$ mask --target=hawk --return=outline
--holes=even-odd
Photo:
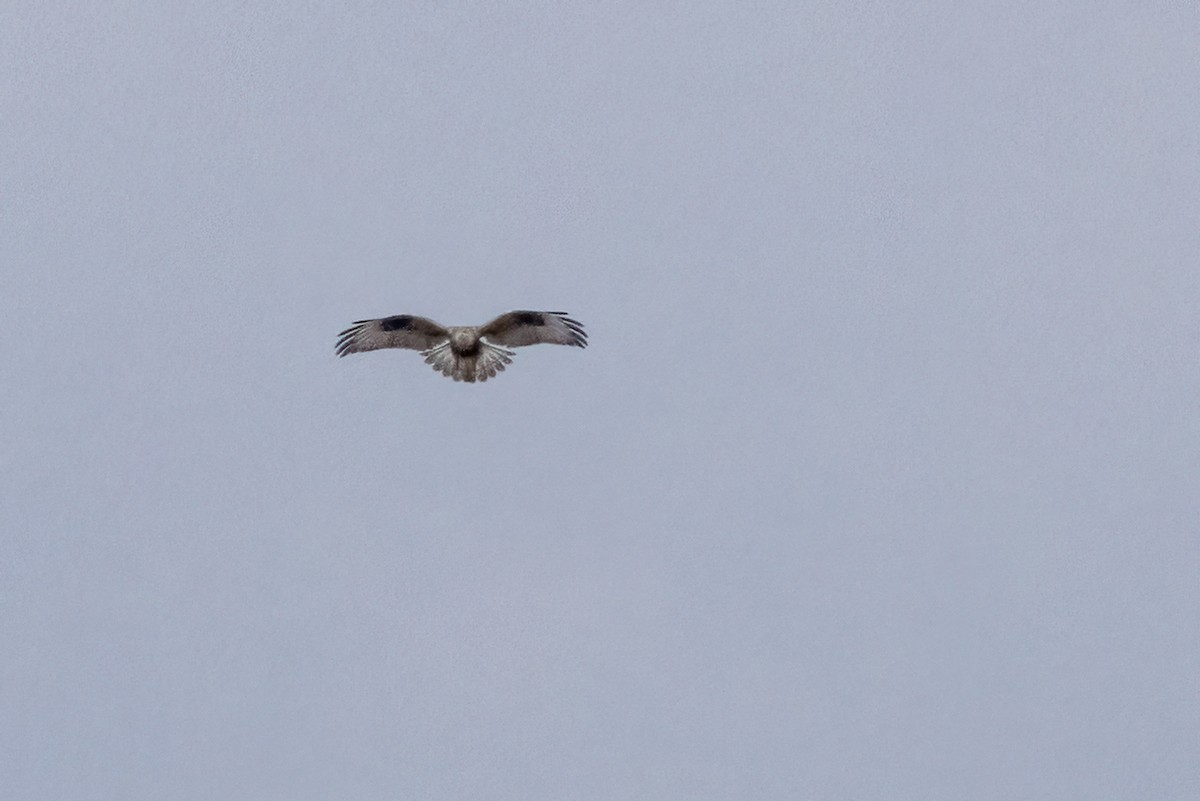
[[[340,334],[336,349],[337,356],[386,348],[418,349],[433,369],[457,381],[472,383],[494,377],[512,362],[513,351],[500,346],[515,347],[544,343],[583,347],[587,346],[587,335],[581,323],[568,317],[566,312],[511,311],[482,325],[445,327],[429,319],[410,315],[399,315],[356,322]]]

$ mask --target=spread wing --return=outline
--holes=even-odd
[[[587,335],[581,323],[566,316],[566,312],[511,311],[496,318],[479,328],[480,335],[495,344],[510,347],[516,347],[544,343],[583,347],[587,346]]]
[[[408,315],[397,315],[379,319],[358,321],[341,333],[336,348],[337,356],[344,356],[351,353],[368,351],[385,348],[401,348],[417,350],[426,350],[446,340],[449,331],[430,319]]]

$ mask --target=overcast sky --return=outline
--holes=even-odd
[[[16,800],[401,799],[1197,799],[1200,795],[1200,20],[1194,4],[1145,2],[240,3],[81,3],[9,0],[0,10],[0,797]],[[334,357],[336,334],[354,320],[407,312],[464,325],[517,308],[567,310],[589,328],[591,348],[528,347],[496,381],[456,385],[404,350]]]

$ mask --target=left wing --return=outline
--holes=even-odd
[[[583,347],[587,347],[587,335],[581,323],[566,316],[566,312],[513,311],[502,315],[480,327],[479,334],[494,344],[510,347],[517,347],[544,343]]]
[[[427,350],[448,338],[448,332],[444,327],[429,319],[410,315],[396,315],[379,319],[358,321],[340,334],[336,349],[337,356],[385,348],[401,348],[417,350]]]

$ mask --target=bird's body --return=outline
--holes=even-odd
[[[404,315],[358,321],[340,334],[336,350],[338,356],[384,348],[402,348],[420,351],[429,365],[454,380],[472,383],[493,377],[511,363],[514,353],[502,346],[515,347],[544,343],[586,347],[587,337],[582,324],[566,316],[565,312],[514,311],[502,315],[481,326],[463,326],[445,327],[427,318]]]

